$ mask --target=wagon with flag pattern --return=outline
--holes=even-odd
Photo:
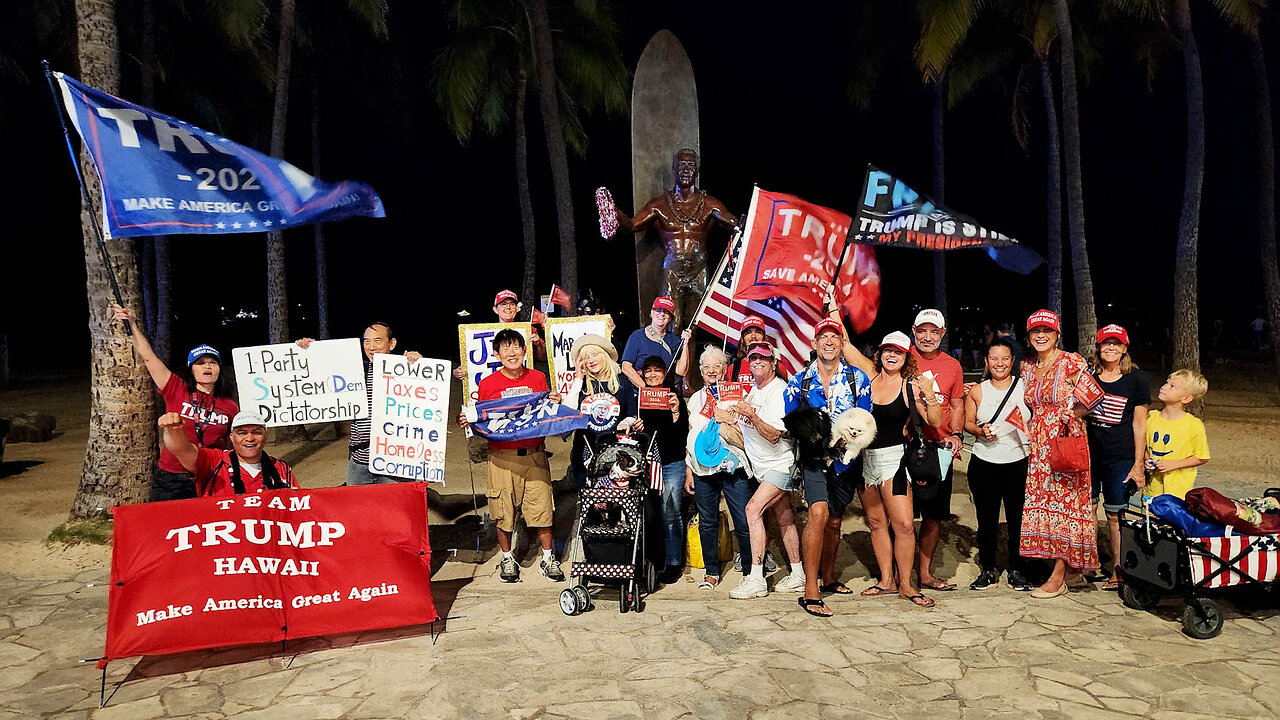
[[[592,608],[591,584],[618,586],[620,612],[640,611],[642,595],[650,594],[657,588],[657,569],[652,559],[661,553],[653,544],[659,534],[650,535],[646,528],[660,524],[656,504],[650,501],[650,492],[662,490],[661,459],[658,454],[656,436],[605,433],[586,445],[587,487],[579,489],[579,511],[572,539],[570,583],[559,595],[559,605],[566,615],[576,615]]]
[[[1204,639],[1215,637],[1220,633],[1225,619],[1223,608],[1216,598],[1227,588],[1245,587],[1266,588],[1275,596],[1277,590],[1276,581],[1280,573],[1280,535],[1231,535],[1224,537],[1191,537],[1154,516],[1145,507],[1140,514],[1127,511],[1122,513],[1120,562],[1126,581],[1120,592],[1125,605],[1138,610],[1151,610],[1165,594],[1181,594],[1185,600],[1182,622],[1183,633],[1193,638]],[[1280,489],[1272,488],[1266,494],[1279,494]]]

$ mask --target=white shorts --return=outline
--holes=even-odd
[[[899,470],[905,451],[904,443],[881,448],[868,448],[863,451],[863,482],[866,487],[873,487],[881,485],[891,480]]]

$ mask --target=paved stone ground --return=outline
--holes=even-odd
[[[832,598],[836,616],[826,621],[802,614],[791,593],[746,602],[727,599],[734,573],[715,591],[698,591],[692,576],[655,593],[640,614],[618,614],[616,592],[605,590],[593,612],[566,618],[555,603],[559,586],[537,575],[529,555],[521,584],[507,585],[497,580],[495,559],[477,565],[450,560],[436,573],[435,592],[439,612],[450,617],[434,640],[427,627],[291,642],[283,655],[278,644],[112,663],[107,676],[108,707],[97,709],[99,672],[79,659],[100,655],[104,633],[107,571],[95,570],[57,581],[0,577],[0,717],[128,718],[180,717],[309,718],[720,718],[985,717],[1108,718],[1275,717],[1280,714],[1280,618],[1273,604],[1251,597],[1232,605],[1221,637],[1194,641],[1179,633],[1180,601],[1167,598],[1152,614],[1128,610],[1113,593],[1080,589],[1055,600],[1037,601],[1008,589],[935,593],[937,608],[921,610],[895,598]],[[854,571],[850,583],[860,589],[867,580]]]

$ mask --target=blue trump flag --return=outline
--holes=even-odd
[[[107,94],[60,73],[54,73],[67,113],[93,159],[103,190],[102,223],[107,238],[175,234],[209,234],[261,232],[360,216],[385,217],[381,199],[368,184],[349,181],[326,183],[277,158],[273,158],[185,122]]]
[[[588,427],[588,418],[576,409],[547,400],[548,392],[539,392],[479,402],[472,408],[464,408],[474,433],[490,440],[503,441],[523,440],[567,433]]]

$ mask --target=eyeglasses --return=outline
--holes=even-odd
[[[716,363],[714,364],[702,364],[699,366],[703,369],[711,370],[718,369],[724,369],[727,365],[723,363]]]

